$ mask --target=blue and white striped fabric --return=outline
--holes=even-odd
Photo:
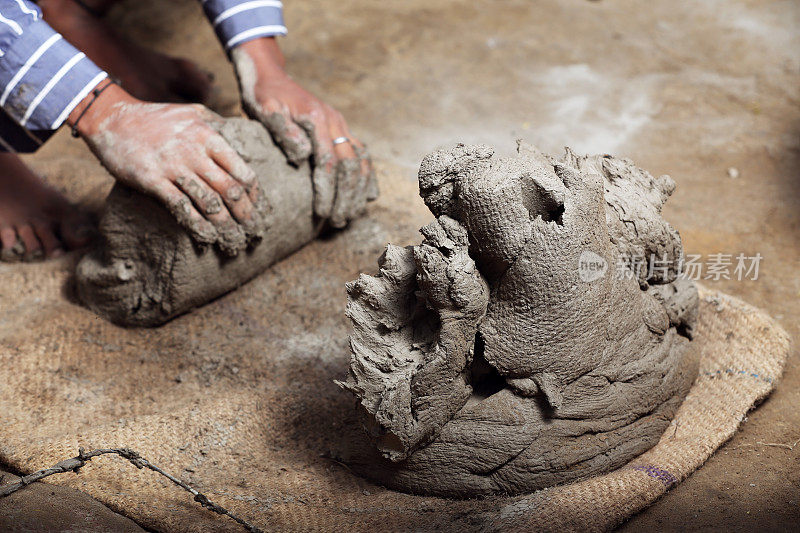
[[[288,32],[283,22],[282,3],[277,0],[201,0],[206,15],[212,24],[219,39],[227,51],[247,41],[266,36],[284,35]]]
[[[108,75],[43,21],[41,11],[34,2],[27,0],[0,0],[0,151],[33,152],[62,125],[71,111]],[[247,41],[266,36],[284,35],[288,32],[283,22],[282,3],[276,0],[201,0],[203,8],[226,51]]]
[[[62,124],[68,115],[77,105],[107,74],[65,40],[42,20],[40,9],[32,2],[25,0],[0,0],[0,106],[3,110],[0,120],[0,150],[33,151]]]

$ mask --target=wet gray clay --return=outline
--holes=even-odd
[[[694,283],[678,276],[683,251],[678,233],[661,216],[661,208],[676,186],[668,176],[656,178],[627,161],[608,156],[578,156],[569,151],[558,161],[521,142],[516,157],[496,159],[488,146],[461,146],[427,155],[419,172],[420,194],[436,219],[422,229],[423,243],[405,248],[389,245],[379,261],[379,274],[349,282],[347,314],[353,325],[349,374],[339,385],[356,396],[358,411],[371,444],[343,456],[355,471],[392,488],[415,493],[460,497],[505,493],[523,493],[600,474],[621,466],[654,445],[664,432],[697,375],[698,358],[690,343],[699,302]]]

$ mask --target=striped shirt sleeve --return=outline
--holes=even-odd
[[[76,49],[42,20],[41,12],[35,4],[27,0],[0,0],[0,108],[19,125],[32,132],[45,132],[58,129],[81,100],[107,75],[81,52]]]
[[[226,51],[230,50],[236,46],[248,41],[261,37],[280,35],[286,35],[287,31],[283,20],[282,3],[278,0],[201,0],[204,11]]]

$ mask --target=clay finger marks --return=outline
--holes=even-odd
[[[397,335],[412,319],[415,307],[412,302],[414,298],[413,294],[416,284],[416,270],[411,249],[389,244],[379,262],[380,273],[377,277],[361,274],[357,280],[347,283],[346,287],[349,300],[347,310],[347,316],[368,328],[359,332],[368,336],[379,335],[378,331],[383,327],[388,328]],[[381,300],[390,301],[390,305],[374,305]]]
[[[561,180],[570,192],[581,196],[580,200],[591,203],[598,203],[603,201],[603,179],[599,171],[591,165],[579,165],[577,156],[567,147],[563,163],[559,162],[554,163],[553,168],[556,174]]]
[[[168,180],[164,179],[154,179],[151,187],[146,188],[149,192],[164,204],[180,225],[187,229],[195,240],[202,244],[212,244],[217,241],[218,233],[214,226],[196,210],[191,201],[187,196]]]
[[[420,288],[425,295],[428,303],[432,308],[437,310],[454,308],[449,297],[449,282],[447,278],[447,263],[441,252],[432,246],[425,244],[414,247],[414,257],[418,271],[417,280]]]
[[[563,182],[569,192],[568,197],[564,203],[564,214],[567,218],[571,218],[573,222],[581,224],[595,224],[605,217],[603,206],[604,202],[603,185],[602,177],[598,174],[593,172],[581,172],[571,167],[556,162],[554,166],[555,173]]]
[[[319,218],[328,219],[331,215],[337,189],[336,183],[337,175],[337,159],[333,150],[332,140],[328,132],[327,123],[324,118],[304,118],[299,123],[308,134],[312,140],[314,160],[314,166],[312,178],[314,193],[314,212]]]
[[[179,189],[185,193],[205,218],[212,223],[217,232],[217,243],[222,251],[228,255],[235,255],[246,247],[247,241],[244,231],[234,219],[220,196],[201,179],[191,174],[178,177],[175,182]],[[240,185],[240,196],[245,195]]]
[[[473,320],[484,315],[488,302],[488,285],[478,271],[474,261],[469,255],[466,230],[454,220],[447,217],[442,217],[420,230],[426,238],[422,245],[414,247],[414,257],[419,272],[418,277],[419,286],[427,296],[429,302],[435,309],[455,311],[465,314],[461,318]]]

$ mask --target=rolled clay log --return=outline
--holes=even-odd
[[[348,286],[348,314],[353,326],[349,375],[340,385],[354,394],[371,447],[358,444],[342,457],[357,473],[396,489],[415,493],[457,497],[528,492],[600,474],[621,466],[657,443],[698,374],[698,358],[690,342],[699,301],[694,283],[678,276],[683,251],[678,233],[661,216],[661,208],[676,186],[668,176],[656,178],[627,161],[607,156],[578,157],[570,151],[559,161],[521,143],[516,158],[494,159],[491,147],[462,145],[426,156],[419,173],[420,193],[437,220],[422,229],[423,243],[405,248],[389,246],[380,260],[378,276],[362,275]]]
[[[306,162],[298,166],[291,165],[263,127],[257,122],[236,118],[226,120],[218,131],[254,170],[262,190],[268,193],[269,205],[260,207],[261,215],[269,219],[268,227],[260,240],[251,243],[246,250],[233,257],[224,254],[216,246],[199,246],[159,202],[146,195],[119,184],[114,186],[107,200],[99,227],[101,237],[97,246],[79,262],[76,273],[78,298],[89,308],[115,323],[127,326],[155,326],[234,289],[315,238],[320,229],[319,220],[314,218],[311,170]]]

